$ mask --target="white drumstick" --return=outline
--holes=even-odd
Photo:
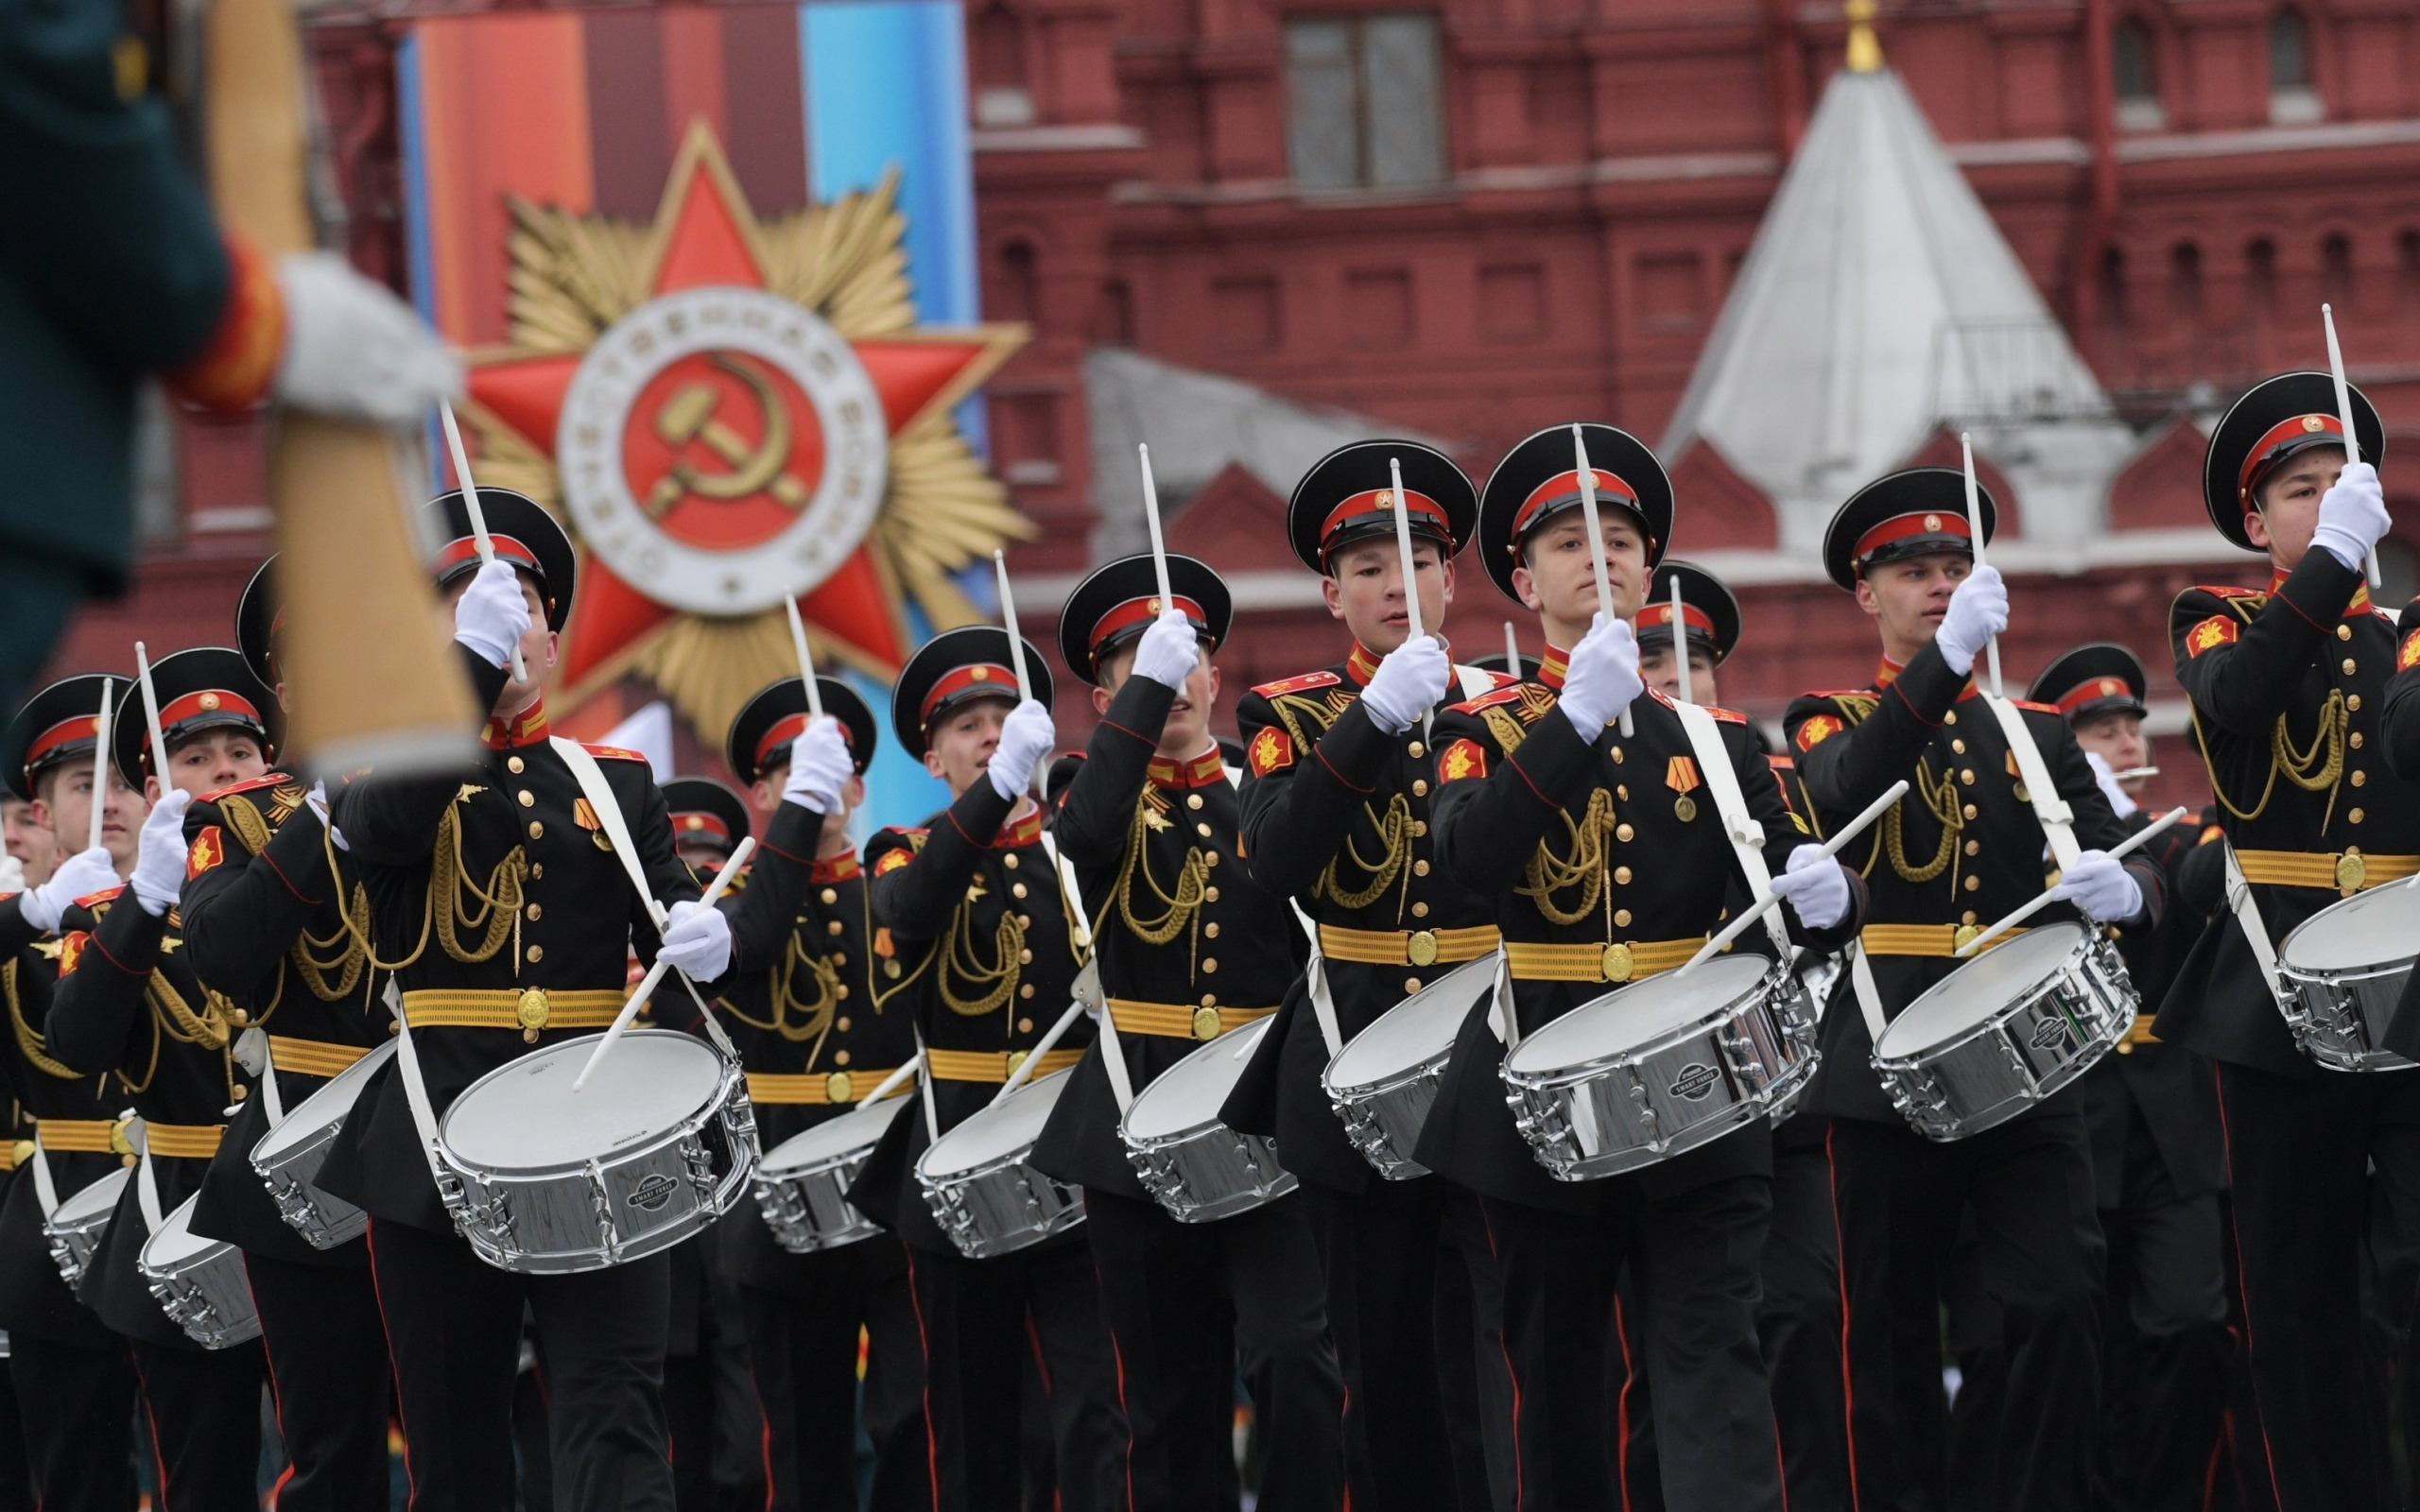
[[[136,641],[135,645],[138,681],[147,720],[147,735],[152,757],[153,772],[161,786],[163,798],[166,795],[169,782],[168,760],[156,692],[144,641]]]
[[[1608,624],[1616,618],[1603,552],[1593,468],[1589,460],[1582,423],[1574,422],[1571,428],[1575,446],[1575,468],[1581,490],[1584,523],[1592,562],[1599,613]],[[1620,735],[1630,739],[1634,733],[1634,720],[1627,705],[1618,717]]]
[[[804,689],[810,719],[821,719],[824,714],[808,643],[795,594],[785,599],[788,627]]]
[[[113,679],[105,674],[97,716],[95,751],[92,782],[92,799],[87,850],[101,847],[106,802],[110,792],[109,770],[113,706]]]
[[[1672,648],[1677,670],[1680,697],[1682,702],[1694,704],[1692,671],[1685,643],[1684,613],[1685,609],[1679,574],[1675,573],[1671,580],[1670,600]]]
[[[2112,774],[2114,781],[2122,782],[2145,779],[2158,775],[2162,769],[2156,765],[2143,765],[2117,771]]]
[[[463,500],[476,552],[483,566],[494,558],[493,549],[458,422],[449,402],[440,400],[441,420]],[[514,679],[527,683],[527,674],[522,653],[517,644],[510,649],[510,662]]]
[[[1087,1005],[1080,998],[1071,1004],[1042,1038],[1027,1054],[1023,1060],[1004,1083],[1001,1091],[993,1099],[994,1103],[1000,1102],[1028,1082],[1035,1074],[1044,1057],[1072,1027],[1077,1019],[1084,1013]]]
[[[1415,566],[1408,509],[1404,496],[1399,459],[1391,456],[1392,498],[1395,532],[1408,616],[1408,639],[1416,639],[1425,634],[1421,607],[1417,592]]]
[[[2050,903],[2053,900],[2053,889],[2047,890],[1993,924],[1954,953],[1959,958],[1969,957]],[[2188,810],[2179,805],[2106,853],[2113,860],[2130,854],[2187,816]]]
[[[1156,587],[1164,610],[1172,603],[1165,543],[1153,472],[1147,442],[1137,444],[1144,495],[1146,520],[1154,567]]]
[[[1020,704],[1032,696],[1024,647],[1003,550],[994,551],[1000,610],[1009,644],[1010,655]],[[1167,592],[1164,562],[1162,563],[1161,600],[1164,611],[1172,603]]]
[[[1961,432],[1966,511],[1969,524],[1974,566],[1979,569],[1984,564],[1984,531],[1979,507],[1979,489],[1969,434]],[[1996,696],[2004,696],[1999,648],[1996,635],[1986,643],[1992,694]]]
[[[1504,624],[1504,640],[1507,662],[1506,670],[1516,681],[1525,679],[1525,664],[1518,646],[1516,630],[1512,622],[1507,620]]]
[[[2343,433],[2343,448],[2347,468],[2360,460],[2348,382],[2330,304],[2323,302],[2323,319],[2337,407]],[[2374,589],[2382,585],[2381,569],[2374,543],[2366,553],[2366,571],[2369,585]]]
[[[627,1030],[642,1005],[646,1003],[672,964],[661,953],[626,1001],[572,1085],[574,1092],[581,1091],[599,1063]],[[743,837],[699,901],[702,906],[711,907],[739,873],[755,847],[753,836]]]
[[[1771,891],[1711,937],[1675,974],[1683,975],[1724,948],[1748,928],[1780,903],[1783,895]],[[1836,857],[1844,845],[1881,816],[1909,790],[1909,783],[1901,779],[1822,846],[1822,853],[1826,857]]]

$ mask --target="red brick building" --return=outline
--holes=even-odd
[[[994,461],[1044,537],[1013,558],[1044,598],[1091,559],[1105,503],[1131,513],[1132,479],[1098,460],[1086,354],[1113,349],[1445,440],[1476,474],[1535,426],[1587,416],[1659,440],[1850,32],[1839,6],[1779,0],[972,0],[968,19],[985,317],[1031,321],[1036,339],[990,387]],[[1882,7],[1880,46],[2145,452],[2108,492],[2109,542],[2023,563],[2012,674],[2084,637],[2126,640],[2164,674],[2165,609],[2175,588],[2229,560],[2225,547],[2192,548],[2200,444],[2190,424],[2263,372],[2323,361],[2316,305],[2335,301],[2354,375],[2380,403],[2394,448],[2420,448],[2420,9],[2401,0],[1910,0]],[[152,510],[154,551],[131,605],[88,615],[65,659],[169,619],[214,638],[262,539],[257,439],[250,431],[182,427],[176,480]],[[1174,536],[1249,577],[1230,679],[1293,671],[1339,644],[1269,521],[1285,483],[1236,466],[1178,491]],[[339,8],[321,10],[313,32],[353,254],[391,278],[402,268],[389,23]],[[1743,585],[1751,628],[1724,696],[1771,715],[1790,689],[1863,677],[1873,640],[1837,592],[1779,568]],[[1682,458],[1683,554],[1771,543],[1754,486]],[[1497,644],[1504,607],[1467,571],[1457,626],[1465,647]],[[2393,552],[2405,591],[2420,556]]]

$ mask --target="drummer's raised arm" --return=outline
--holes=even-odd
[[[869,847],[869,887],[875,922],[907,938],[936,938],[949,927],[984,848],[998,834],[1015,801],[1002,798],[989,781],[976,781],[925,832],[922,846],[908,850],[912,843],[902,832],[884,832]],[[909,858],[903,863],[890,858],[906,850]]]
[[[775,969],[786,958],[794,921],[809,901],[814,863],[825,816],[801,803],[786,800],[776,805],[763,842],[752,853],[744,886],[734,885],[716,904],[730,918],[733,936],[733,972]]]
[[[353,856],[373,864],[406,868],[424,863],[441,818],[466,782],[477,781],[479,768],[474,761],[455,769],[441,768],[406,774],[368,772],[331,797],[332,817]],[[510,676],[506,667],[489,662],[481,654],[457,643],[483,723]]]
[[[1937,644],[1927,643],[1900,673],[1878,690],[1856,690],[1841,695],[1819,693],[1799,696],[1785,713],[1784,723],[1802,783],[1827,822],[1858,813],[1912,770],[1968,680],[1949,667]]]
[[[166,929],[165,915],[153,916],[136,903],[130,888],[119,888],[109,901],[97,903],[98,919],[82,903],[69,907],[61,922],[60,973],[50,1011],[42,1027],[47,1052],[60,1063],[81,1074],[100,1074],[128,1061],[137,1025],[148,1019],[146,998]]]
[[[1507,892],[1521,881],[1537,841],[1564,823],[1564,795],[1577,792],[1584,798],[1600,759],[1598,751],[1616,737],[1610,726],[1595,746],[1584,740],[1567,718],[1542,718],[1528,726],[1514,751],[1505,752],[1484,716],[1520,694],[1515,686],[1449,711],[1433,724],[1440,768],[1432,816],[1439,862],[1460,885],[1484,898]]]
[[[330,872],[325,828],[308,803],[297,803],[256,854],[249,850],[243,837],[259,830],[229,821],[222,805],[273,803],[273,789],[293,780],[275,773],[244,789],[196,798],[184,817],[188,845],[215,828],[216,863],[191,869],[179,900],[183,952],[198,976],[211,987],[242,999],[257,986],[260,1001],[268,1001],[288,949],[308,924],[320,901],[337,896],[339,885]]]
[[[2306,673],[2334,653],[2335,630],[2361,585],[2361,572],[2346,566],[2325,548],[2309,550],[2273,593],[2264,595],[2245,590],[2196,586],[2182,592],[2170,610],[2170,629],[2177,677],[2190,698],[2196,717],[2255,739],[2266,739],[2274,722],[2298,699]]]
[[[1123,857],[1157,745],[1176,696],[1176,690],[1149,677],[1127,676],[1087,742],[1086,756],[1060,799],[1052,832],[1062,851],[1080,868],[1114,866]]]
[[[2420,599],[2404,608],[2398,623],[2396,667],[2387,685],[2381,714],[2387,763],[2395,775],[2409,781],[2420,780]]]
[[[1279,896],[1307,897],[1345,842],[1365,802],[1372,802],[1399,738],[1380,731],[1357,698],[1316,734],[1276,712],[1275,695],[1256,688],[1238,701],[1237,719],[1248,772],[1240,792],[1245,864],[1258,885]],[[1323,700],[1296,699],[1300,719],[1326,707]],[[1378,794],[1374,806],[1383,813],[1387,797]],[[1297,748],[1297,728],[1309,741]]]

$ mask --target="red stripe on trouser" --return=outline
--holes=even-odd
[[[907,1251],[909,1275],[911,1307],[916,1319],[921,1352],[925,1366],[922,1390],[925,1431],[927,1442],[928,1489],[930,1493],[929,1505],[937,1509],[940,1503],[939,1493],[938,1450],[930,1395],[933,1367],[916,1266],[911,1248]]]
[[[1826,1124],[1824,1145],[1831,1211],[1834,1218],[1839,1292],[1841,1311],[1841,1336],[1844,1431],[1848,1453],[1848,1468],[1853,1509],[1861,1512],[1858,1452],[1854,1423],[1854,1398],[1853,1374],[1850,1359],[1852,1323],[1848,1283],[1845,1271],[1845,1246],[1839,1206],[1837,1167],[1833,1148],[1833,1125]]]
[[[2230,1238],[2237,1257],[2238,1302],[2243,1314],[2247,1371],[2252,1386],[2256,1411],[2260,1411],[2258,1371],[2249,1368],[2256,1357],[2256,1343],[2245,1283],[2238,1223],[2235,1205],[2231,1200],[2227,1208]],[[2222,1151],[2225,1160],[2230,1192],[2237,1190],[2232,1155],[2232,1143],[2225,1105],[2222,1064],[2213,1063],[2213,1075],[2221,1120]],[[2276,1484],[2273,1452],[2268,1439],[2266,1411],[2261,1411],[2259,1423],[2264,1469],[2268,1475],[2271,1499],[2282,1506],[2282,1499]]]
[[[277,1425],[281,1441],[290,1447],[292,1440],[286,1432],[283,1415],[283,1395],[278,1383],[273,1355],[264,1330],[261,1342],[264,1366],[271,1394],[273,1418]],[[285,1488],[295,1473],[295,1468],[289,1452],[286,1465],[269,1490],[267,1504],[274,1509]],[[261,1314],[248,1264],[244,1270],[248,1294],[252,1299],[257,1319]]]
[[[151,1407],[147,1383],[144,1380],[139,1356],[133,1356],[138,1389],[154,1452],[154,1474],[155,1506],[165,1508],[167,1504],[167,1474],[157,1418]]]
[[[1629,1345],[1624,1308],[1617,1295],[1613,1308],[1617,1348],[1621,1350],[1625,1372],[1624,1382],[1616,1402],[1618,1434],[1616,1464],[1619,1480],[1620,1504],[1624,1512],[1631,1510],[1629,1455],[1632,1435],[1630,1412],[1632,1393],[1637,1367]]]
[[[1135,1506],[1132,1478],[1133,1432],[1126,1394],[1123,1354],[1115,1327],[1108,1324],[1104,1308],[1104,1330],[1111,1341],[1119,1407],[1129,1423],[1125,1472],[1124,1476],[1128,1512],[1134,1512]],[[1101,1289],[1097,1257],[1095,1263],[1097,1289]],[[1037,1338],[1037,1355],[1040,1350]]]
[[[412,1465],[412,1435],[406,1414],[399,1372],[396,1376],[392,1405],[397,1423],[402,1430],[408,1509],[415,1504],[417,1481]],[[365,1229],[364,1242],[370,1257],[374,1300],[378,1306],[382,1322],[390,1340],[394,1337],[394,1331],[385,1307],[377,1271],[374,1233],[376,1224],[373,1219]],[[394,1369],[390,1349],[390,1369]]]
[[[1512,1388],[1512,1445],[1515,1477],[1515,1509],[1524,1504],[1525,1480],[1523,1472],[1521,1434],[1522,1392],[1517,1372],[1501,1327],[1499,1327],[1499,1349]],[[1474,1193],[1473,1199],[1482,1222],[1482,1229],[1490,1247],[1491,1258],[1496,1263],[1500,1276],[1501,1259],[1492,1224],[1487,1214],[1485,1199]]]

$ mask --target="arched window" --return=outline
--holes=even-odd
[[[2274,310],[2277,294],[2276,249],[2273,242],[2265,237],[2256,239],[2247,245],[2244,255],[2247,306],[2252,314],[2264,316]]]
[[[2149,27],[2139,19],[2128,19],[2118,25],[2113,37],[2113,79],[2118,126],[2124,130],[2156,130],[2165,125],[2156,75],[2152,36]]]
[[[970,58],[976,125],[986,127],[1015,127],[1032,124],[1036,113],[1028,85],[1024,22],[1004,5],[994,2],[977,13],[971,26]]]
[[[2170,303],[2173,314],[2182,320],[2198,320],[2203,309],[2203,275],[2202,253],[2198,244],[2188,241],[2177,243],[2171,249],[2169,275]]]
[[[998,255],[998,274],[995,282],[996,316],[1001,319],[1033,321],[1038,318],[1039,298],[1037,255],[1031,244],[1024,241],[1012,241],[1004,246]]]
[[[2341,304],[2350,300],[2353,284],[2353,254],[2349,238],[2342,233],[2332,233],[2323,239],[2320,250],[2323,298]]]
[[[2311,68],[2309,27],[2301,10],[2289,7],[2274,12],[2268,29],[2268,43],[2272,121],[2282,125],[2318,120],[2323,112]]]

